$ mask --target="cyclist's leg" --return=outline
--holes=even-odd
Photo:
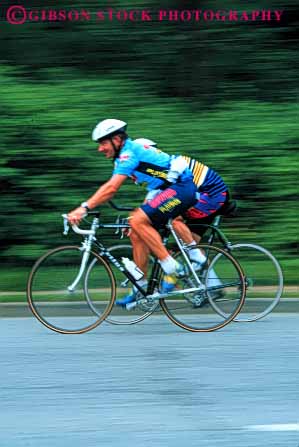
[[[171,257],[168,251],[163,244],[160,235],[156,229],[165,225],[170,218],[174,218],[183,213],[195,203],[195,187],[192,181],[184,183],[178,183],[166,189],[160,193],[152,200],[144,204],[138,209],[134,211],[130,223],[131,227],[148,248],[162,263],[162,267],[166,273],[172,273],[175,269],[175,262],[173,259],[173,265],[168,268],[173,271],[168,271],[167,265],[163,266],[164,261]]]
[[[144,272],[145,278],[147,275],[147,271],[150,251],[146,245],[144,245],[143,241],[137,234],[134,230],[131,230],[129,236],[132,244],[133,250],[133,257],[134,261],[138,267]]]
[[[147,270],[149,258],[149,249],[145,245],[142,240],[137,234],[134,230],[130,230],[129,235],[132,245],[133,253],[133,257],[134,261],[139,268],[143,271],[144,275],[138,282],[139,286],[146,288],[147,282]],[[124,307],[128,304],[132,303],[132,302],[136,301],[137,291],[137,287],[132,287],[130,291],[124,296],[116,300],[116,305]]]
[[[204,262],[206,258],[200,250],[196,247],[192,250],[192,246],[196,246],[202,238],[192,233],[190,229],[184,221],[181,215],[173,220],[173,227],[176,233],[181,240],[190,247],[190,251],[188,251],[189,256],[190,260],[200,264]]]
[[[185,223],[182,216],[178,216],[178,217],[174,219],[172,223],[174,229],[176,233],[179,237],[181,239],[187,244],[191,243],[194,241],[194,237],[191,231],[187,225]]]
[[[189,208],[195,201],[195,188],[185,188],[176,184],[169,188],[155,195],[153,199],[149,200],[131,214],[129,221],[131,227],[130,236],[133,248],[133,257],[136,264],[146,275],[148,261],[150,251],[161,261],[161,265],[166,274],[171,274],[181,269],[179,265],[164,246],[160,235],[156,229],[164,225],[170,218],[175,217],[183,211]],[[134,290],[127,296],[115,302],[120,305],[126,304],[134,300]],[[171,278],[171,287],[174,284]]]
[[[135,236],[132,240],[132,244],[137,244],[141,241],[146,248],[146,252],[150,250],[158,259],[163,259],[168,256],[168,252],[162,242],[161,236],[152,224],[152,222],[148,215],[143,211],[142,207],[134,211],[129,222],[133,232]],[[135,249],[134,245],[133,245],[133,249]]]
[[[149,248],[145,245],[143,241],[137,234],[133,229],[130,229],[128,235],[131,241],[132,246],[133,250],[133,257],[134,261],[138,266],[144,273],[145,277],[147,276],[147,272],[150,252]],[[144,200],[144,204],[151,200],[161,192],[160,190],[153,190],[148,192]]]

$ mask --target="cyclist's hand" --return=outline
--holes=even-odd
[[[86,213],[86,209],[82,207],[79,207],[68,213],[67,218],[68,216],[68,221],[72,224],[76,224],[78,225]]]
[[[132,231],[131,228],[123,228],[122,230],[121,228],[122,236],[121,238],[125,236],[128,237],[130,237],[131,231]]]

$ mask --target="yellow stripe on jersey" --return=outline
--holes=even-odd
[[[184,158],[187,162],[190,170],[192,171],[194,178],[194,182],[198,187],[203,183],[208,170],[208,167],[201,163],[189,157],[184,156]]]

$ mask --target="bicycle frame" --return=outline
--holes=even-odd
[[[200,280],[187,255],[186,250],[188,250],[187,246],[179,239],[174,230],[171,219],[166,226],[162,239],[164,244],[166,244],[171,234],[175,240],[178,247],[195,280],[198,287],[193,287],[179,291],[163,293],[155,292],[157,286],[159,281],[159,274],[161,270],[158,259],[155,258],[153,268],[149,280],[147,289],[145,290],[140,286],[136,280],[118,261],[101,242],[96,239],[96,231],[101,228],[114,228],[118,230],[131,228],[127,223],[121,222],[113,224],[101,224],[99,217],[94,217],[91,226],[91,230],[84,230],[73,224],[72,228],[75,233],[86,236],[82,244],[81,250],[83,251],[82,259],[77,276],[68,288],[69,292],[74,292],[84,273],[87,266],[93,244],[97,247],[98,253],[106,259],[125,275],[130,282],[134,285],[144,298],[148,300],[157,300],[175,295],[179,295],[206,290],[205,286]],[[64,235],[68,234],[69,227],[67,219],[67,215],[63,214],[64,224]],[[98,212],[94,213],[90,211],[89,215],[95,214],[99,216]],[[209,287],[207,290],[213,290],[213,287]]]

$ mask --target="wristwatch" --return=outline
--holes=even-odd
[[[89,209],[88,205],[86,201],[84,202],[82,202],[80,206],[84,208],[88,211],[90,211],[90,207]]]

